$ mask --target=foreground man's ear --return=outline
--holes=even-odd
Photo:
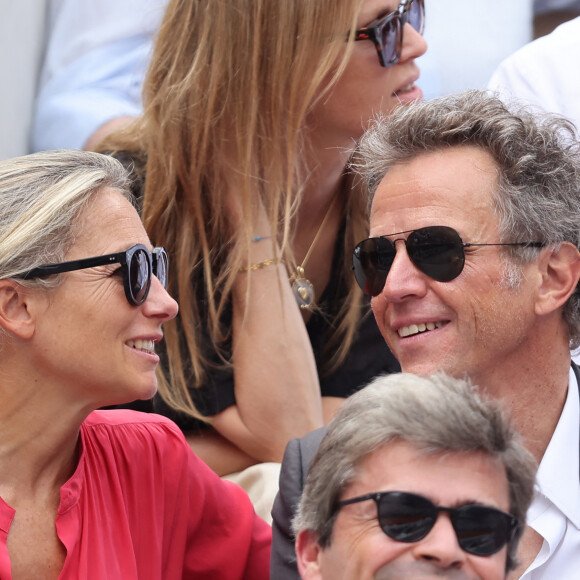
[[[301,531],[296,538],[295,548],[298,568],[302,580],[318,580],[322,579],[319,559],[322,549],[317,541],[317,535],[309,531]]]

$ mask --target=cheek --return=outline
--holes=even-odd
[[[395,88],[388,72],[373,61],[370,63],[359,58],[356,62],[352,60],[330,94],[323,101],[319,109],[318,119],[326,125],[334,124],[335,128],[340,127],[349,132],[353,138],[358,139],[371,120],[379,112],[389,114],[398,103],[392,95]],[[375,53],[373,60],[377,58]]]
[[[370,303],[372,312],[374,316],[380,331],[382,335],[386,338],[386,331],[388,327],[385,318],[387,306],[387,302],[383,295],[379,294],[378,296],[372,298]]]
[[[356,530],[350,529],[334,534],[331,546],[322,552],[320,560],[322,577],[335,580],[344,579],[371,580],[382,567],[410,552],[412,545],[393,541],[382,532],[374,522],[370,522]]]
[[[472,570],[476,573],[477,577],[483,580],[504,580],[506,576],[506,572],[505,572],[507,548],[503,548],[500,552],[489,557],[483,557],[469,556],[468,558]]]

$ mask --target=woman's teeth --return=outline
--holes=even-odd
[[[400,337],[402,338],[415,335],[423,332],[430,331],[443,326],[443,322],[437,322],[435,323],[430,322],[426,323],[414,324],[406,327],[402,327],[397,331]]]
[[[405,93],[412,91],[414,87],[414,84],[412,83],[403,87],[396,91],[395,91],[394,95]]]
[[[138,339],[136,340],[129,340],[126,344],[131,348],[149,353],[154,353],[155,349],[153,340],[146,340]]]

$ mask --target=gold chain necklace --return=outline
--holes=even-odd
[[[301,264],[296,266],[295,271],[290,278],[292,285],[292,292],[298,304],[301,309],[309,310],[315,304],[315,293],[313,285],[305,276],[305,267],[316,244],[326,224],[337,199],[338,195],[335,195],[330,203],[325,215],[305,256]]]

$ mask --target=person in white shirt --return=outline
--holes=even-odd
[[[532,104],[547,111],[564,115],[575,123],[577,127],[580,126],[580,77],[576,73],[578,56],[580,52],[580,16],[561,25],[548,35],[540,38],[523,47],[501,63],[491,77],[487,87],[498,92],[505,100],[515,98]]]
[[[509,406],[513,420],[540,465],[537,487],[519,553],[521,564],[509,577],[530,580],[576,579],[580,565],[580,527],[579,436],[580,430],[579,373],[569,351],[580,343],[580,226],[580,146],[571,123],[561,117],[509,106],[488,91],[470,91],[461,94],[422,102],[395,111],[388,120],[380,120],[361,140],[357,165],[371,195],[370,237],[356,245],[352,264],[360,287],[368,294],[379,329],[404,372],[426,375],[440,370],[457,377],[468,376],[488,394]],[[310,457],[307,438],[289,443],[281,469],[280,492],[273,509],[273,566],[284,560],[283,539],[287,531],[286,520],[301,493],[295,489]]]
[[[105,135],[142,111],[141,96],[142,82],[148,65],[154,37],[164,12],[166,0],[50,0],[48,4],[48,41],[37,94],[30,143],[31,151],[61,148],[90,148]]]

